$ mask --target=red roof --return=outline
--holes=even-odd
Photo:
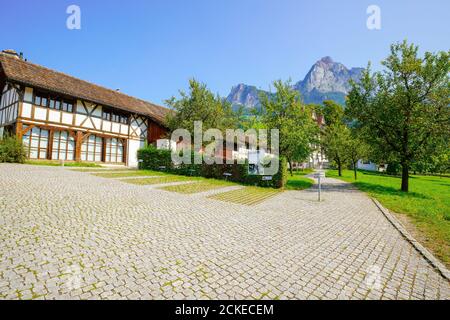
[[[44,89],[95,103],[120,109],[139,114],[148,116],[160,124],[164,124],[167,113],[172,111],[170,109],[109,89],[76,78],[44,67],[36,64],[25,61],[9,53],[0,52],[0,66],[8,80],[22,84]]]

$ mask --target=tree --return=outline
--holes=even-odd
[[[431,161],[432,171],[441,175],[450,171],[450,151],[448,148],[447,150],[439,154],[432,157]]]
[[[338,173],[341,178],[342,175],[342,166],[346,163],[347,157],[347,150],[348,142],[351,138],[350,131],[348,127],[341,123],[337,123],[326,127],[322,135],[321,143],[329,160],[331,160],[335,162],[338,168]]]
[[[409,171],[411,164],[415,159],[425,157],[430,158],[434,152],[428,147],[435,139],[439,139],[444,136],[447,140],[450,127],[449,99],[450,93],[449,75],[450,69],[449,52],[430,53],[426,52],[423,58],[418,56],[418,47],[405,41],[391,46],[391,54],[381,63],[385,68],[384,72],[370,73],[370,65],[364,73],[360,83],[353,82],[347,101],[348,113],[354,121],[356,126],[365,132],[369,142],[383,154],[386,158],[395,159],[402,165],[402,179],[401,190],[407,192],[409,188]]]
[[[357,180],[357,164],[359,160],[364,158],[368,156],[369,149],[366,143],[359,137],[354,134],[349,136],[347,141],[345,142],[344,149],[344,157],[351,163],[354,173],[354,179]]]
[[[238,116],[233,111],[230,104],[211,92],[206,85],[191,78],[189,82],[189,92],[180,91],[181,98],[178,99],[174,97],[166,100],[166,104],[176,112],[168,114],[166,121],[168,128],[172,131],[181,128],[188,130],[193,134],[195,121],[202,121],[203,125],[203,130],[214,128],[221,130],[236,128],[238,122],[237,120]]]
[[[293,174],[293,162],[301,162],[308,158],[312,150],[312,146],[316,141],[319,130],[313,119],[313,111],[310,107],[303,105],[300,101],[300,97],[299,92],[293,89],[289,81],[285,82],[279,80],[274,82],[276,93],[269,96],[265,94],[261,94],[260,100],[262,105],[260,113],[261,121],[267,129],[279,129],[279,141],[280,155],[285,156],[289,164],[291,176]]]
[[[322,130],[321,142],[323,150],[324,150],[329,160],[331,160],[337,165],[339,176],[342,176],[342,167],[347,162],[349,142],[351,137],[349,128],[344,123],[344,110],[342,106],[331,100],[326,100],[321,107],[321,112],[324,117],[325,122],[325,126]],[[353,150],[352,156],[356,156],[358,150]]]
[[[450,139],[436,139],[434,145],[433,143],[432,148],[438,150],[431,157],[430,161],[428,163],[429,171],[432,173],[441,175],[450,171]]]
[[[323,101],[322,111],[325,121],[326,124],[331,126],[337,123],[342,123],[344,118],[344,111],[343,107],[339,104],[331,100],[325,100],[327,101]]]

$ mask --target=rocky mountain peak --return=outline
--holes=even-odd
[[[318,61],[318,63],[321,62],[325,64],[332,64],[334,63],[333,59],[329,56],[326,56],[324,57]]]
[[[360,72],[355,72],[354,69],[350,70],[342,64],[334,61],[329,57],[324,57],[313,65],[303,81],[298,82],[295,87],[302,92],[308,92],[316,91],[324,93],[333,92],[337,92],[347,94],[350,89],[349,81],[352,79],[354,80],[358,80],[360,76]]]
[[[305,103],[313,103],[320,104],[325,100],[333,100],[341,104],[345,104],[345,97],[348,93],[350,89],[350,80],[359,81],[363,68],[353,68],[349,69],[341,63],[335,61],[329,56],[325,56],[316,62],[311,68],[305,78],[294,85],[294,88],[300,92],[302,98]],[[262,91],[253,86],[246,85],[241,83],[233,87],[226,100],[236,106],[243,106],[249,108],[259,107],[259,96]]]
[[[250,86],[242,83],[233,87],[231,91],[226,100],[231,103],[237,105],[242,105],[251,108],[256,107],[259,103],[259,90],[254,86]]]

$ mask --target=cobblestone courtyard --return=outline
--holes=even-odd
[[[0,164],[0,298],[11,299],[261,299],[450,299],[449,282],[440,275],[389,222],[369,198],[345,184],[331,179],[325,179],[324,202],[315,201],[317,194],[311,190],[285,192],[257,206],[245,206],[208,199],[205,194],[183,195],[160,190],[153,186],[139,186],[60,168],[38,167]]]

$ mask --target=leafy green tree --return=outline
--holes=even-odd
[[[369,153],[369,148],[367,144],[359,137],[355,134],[349,135],[348,139],[344,145],[344,157],[352,166],[354,173],[354,179],[357,180],[357,164],[359,160],[363,159],[368,157]]]
[[[347,105],[348,113],[360,129],[364,130],[370,143],[388,158],[397,160],[402,165],[402,179],[401,190],[407,192],[409,188],[409,169],[414,160],[426,157],[430,158],[434,152],[428,147],[435,140],[448,135],[450,128],[450,90],[449,75],[450,69],[449,52],[430,53],[426,52],[423,57],[418,57],[418,47],[405,41],[391,46],[391,53],[382,63],[385,68],[385,72],[378,72],[371,74],[370,67],[365,71],[361,83],[352,83],[352,89],[348,96]]]
[[[308,158],[312,151],[312,147],[316,141],[319,132],[319,128],[313,119],[313,109],[302,104],[300,100],[300,96],[298,92],[292,88],[290,81],[284,82],[279,80],[274,82],[274,86],[276,93],[268,95],[261,94],[260,100],[262,105],[260,113],[260,117],[261,121],[267,129],[279,129],[279,140],[280,155],[286,157],[290,167],[290,172],[293,176],[293,162],[301,162]]]
[[[193,134],[195,121],[202,121],[203,125],[203,130],[205,131],[211,128],[216,128],[220,130],[231,129],[236,128],[238,123],[238,115],[234,113],[230,104],[210,91],[205,84],[199,82],[192,78],[189,82],[189,92],[180,91],[180,98],[173,97],[166,100],[166,104],[176,112],[169,113],[166,120],[168,127],[171,131],[181,128],[188,130]]]
[[[442,153],[432,156],[431,160],[431,164],[433,172],[441,175],[450,171],[450,149],[446,149],[448,150],[442,152]]]
[[[350,129],[343,124],[338,122],[332,125],[327,126],[322,134],[321,139],[322,146],[328,159],[334,161],[338,168],[338,172],[339,176],[342,176],[342,169],[346,162],[348,154],[347,153],[348,142],[351,138]]]
[[[343,107],[335,102],[330,100],[327,100],[323,102],[322,111],[325,121],[326,124],[331,126],[337,123],[342,123],[344,118],[344,111]]]

